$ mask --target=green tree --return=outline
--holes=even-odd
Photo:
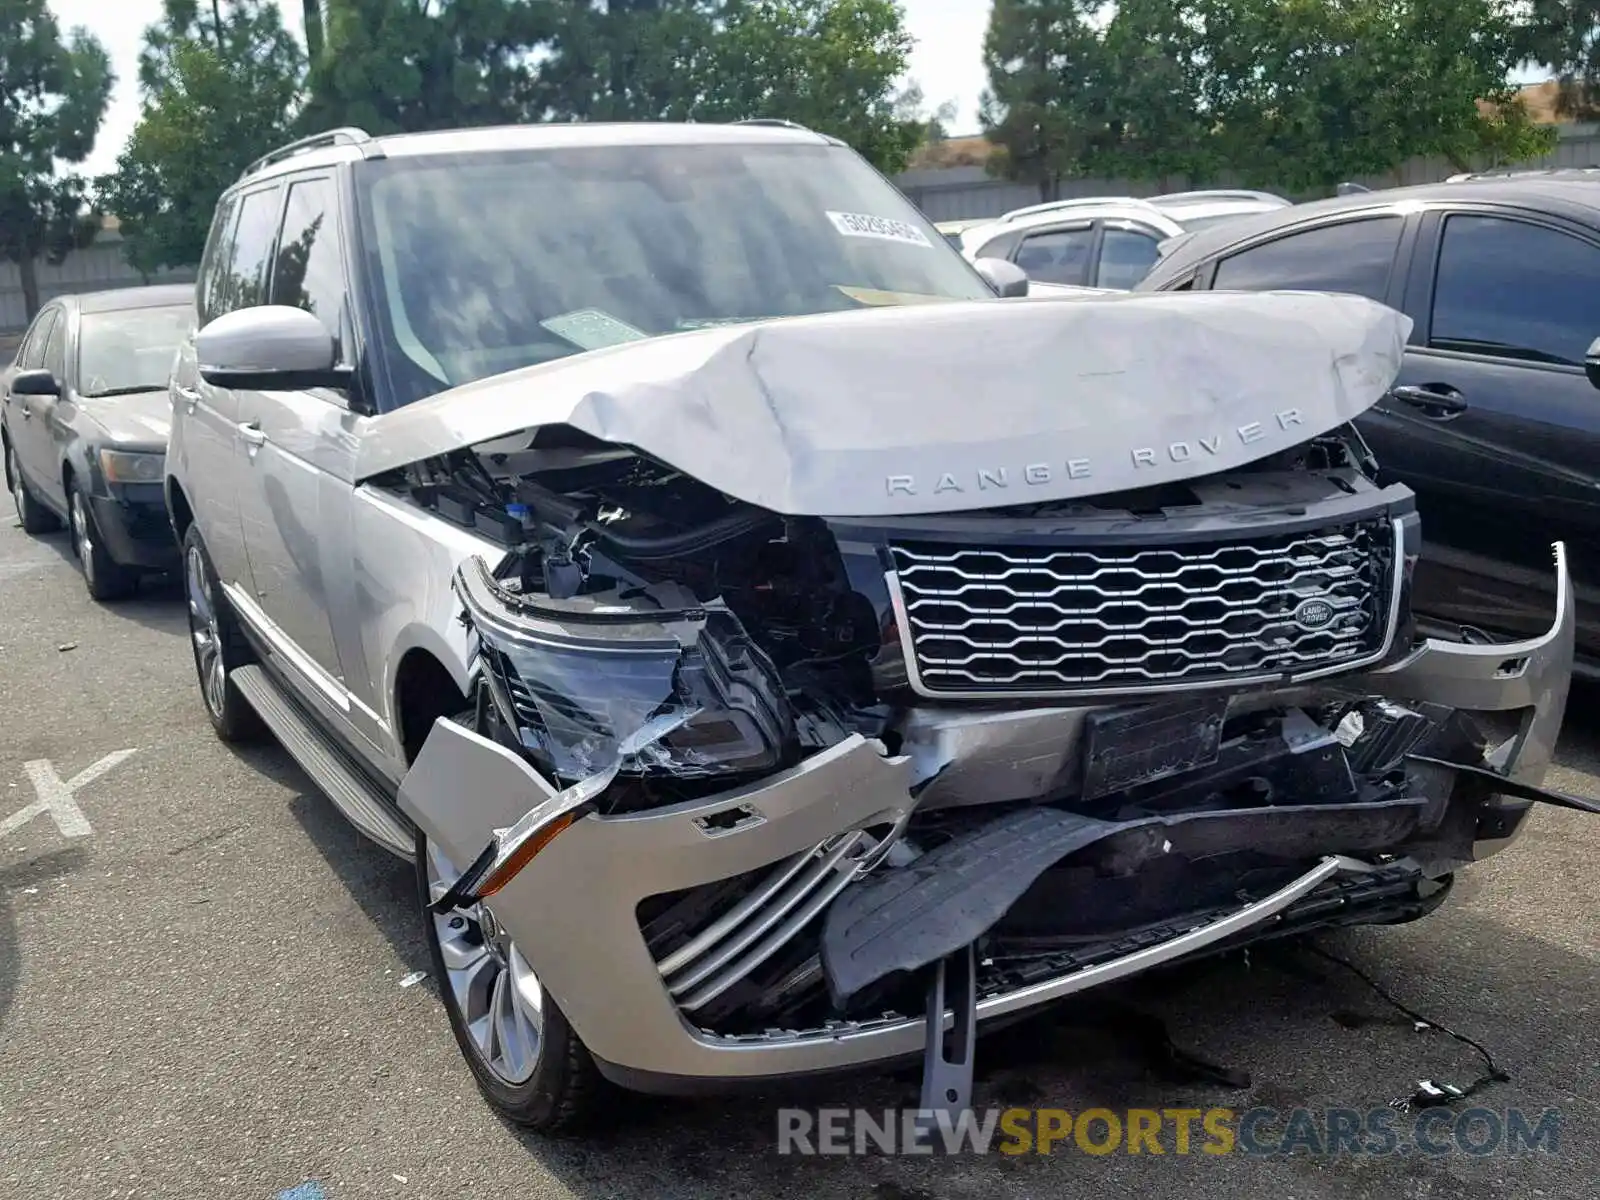
[[[718,0],[556,0],[552,5],[547,52],[538,66],[532,116],[558,120],[685,120],[693,116],[705,88],[717,88],[715,63],[720,52],[718,29],[722,5]]]
[[[351,124],[375,134],[515,122],[524,118],[532,101],[533,74],[528,52],[546,42],[551,19],[550,6],[542,0],[324,0],[322,52],[312,64],[309,99],[301,123],[308,132]]]
[[[31,319],[40,304],[36,267],[39,258],[58,263],[74,247],[91,240],[98,223],[85,213],[85,184],[77,174],[59,171],[58,164],[79,164],[91,153],[114,80],[107,54],[99,42],[79,27],[64,34],[44,0],[0,0],[0,27],[8,31],[0,42],[0,256],[19,265],[27,317]]]
[[[1600,119],[1600,0],[1530,0],[1523,25],[1524,57],[1554,70],[1560,85],[1560,108],[1564,115],[1583,120]]]
[[[991,169],[1010,178],[1037,184],[1042,201],[1057,199],[1062,179],[1090,174],[1107,153],[1113,138],[1109,118],[1112,83],[1101,24],[1108,6],[1100,0],[994,0],[983,49],[989,85],[979,104],[984,135],[995,148]]]
[[[1295,192],[1325,190],[1345,179],[1391,171],[1413,157],[1439,155],[1463,169],[1482,156],[1505,162],[1520,161],[1546,150],[1555,135],[1530,124],[1507,78],[1521,55],[1521,34],[1500,0],[1195,0],[1203,34],[1204,71],[1200,106],[1213,122],[1220,160],[1247,182]]]
[[[1176,180],[1192,185],[1213,178],[1220,168],[1212,123],[1201,98],[1207,58],[1201,23],[1194,4],[1183,0],[1120,0],[1102,38],[1106,83],[1107,138],[1094,165],[1107,176],[1169,184]]]
[[[304,76],[304,56],[272,0],[209,0],[203,7],[194,0],[165,0],[163,19],[147,29],[139,68],[144,108],[114,173],[100,180],[101,203],[121,220],[127,259],[146,275],[163,266],[191,265],[199,261],[217,198],[249,162],[288,139]]]

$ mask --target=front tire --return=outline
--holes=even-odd
[[[261,738],[265,729],[261,719],[233,682],[232,672],[256,659],[221,589],[196,525],[191,523],[183,539],[184,580],[191,644],[203,703],[216,735],[224,742],[246,742]]]
[[[74,553],[78,559],[87,589],[96,601],[109,601],[125,598],[134,592],[138,585],[138,571],[114,561],[105,547],[88,500],[81,485],[74,482],[69,494],[70,528]]]
[[[19,521],[25,533],[36,535],[51,532],[60,526],[57,518],[39,503],[29,488],[23,476],[13,447],[8,444],[6,448],[6,469],[13,499]]]
[[[419,831],[416,857],[421,909],[433,972],[454,1035],[483,1095],[498,1112],[516,1124],[543,1133],[569,1132],[590,1125],[603,1103],[608,1086],[553,998],[545,992],[520,951],[483,905],[438,916],[427,907],[446,890],[460,871]]]

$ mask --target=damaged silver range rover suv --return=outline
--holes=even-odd
[[[513,1120],[553,1129],[592,1113],[601,1082],[663,1092],[844,1070],[922,1057],[928,1109],[968,1104],[977,1030],[1158,964],[1330,924],[1406,922],[1440,904],[1456,871],[1508,845],[1536,802],[1589,806],[1541,787],[1566,704],[1575,617],[1562,547],[1552,547],[1558,602],[1546,635],[1517,643],[1416,638],[1407,600],[1421,537],[1410,491],[1383,485],[1352,422],[1392,386],[1409,319],[1363,298],[1304,293],[1020,297],[999,268],[968,265],[894,189],[843,145],[790,126],[539,126],[378,139],[342,130],[259,162],[221,200],[199,281],[200,328],[177,361],[166,495],[183,544],[194,655],[207,713],[225,739],[269,728],[357,827],[418,866],[419,903],[448,1020],[484,1093]]]

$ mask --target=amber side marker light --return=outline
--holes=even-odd
[[[558,835],[574,823],[575,814],[568,812],[556,817],[543,827],[525,837],[488,870],[477,889],[479,899],[497,894],[541,851],[552,843]]]

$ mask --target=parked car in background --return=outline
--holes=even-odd
[[[1549,171],[1354,194],[1201,231],[1169,249],[1140,290],[1309,289],[1349,292],[1385,302],[1414,319],[1401,373],[1389,395],[1358,422],[1386,478],[1402,480],[1417,492],[1428,538],[1415,601],[1421,611],[1444,621],[1511,633],[1538,629],[1555,584],[1543,546],[1552,535],[1567,542],[1579,601],[1578,638],[1583,670],[1600,669],[1600,312],[1600,180],[1594,171]]]
[[[967,259],[1005,259],[1021,267],[1031,281],[1122,290],[1133,287],[1157,261],[1162,241],[1229,220],[1288,206],[1290,201],[1265,193],[1216,191],[1181,193],[1145,199],[1126,197],[1092,197],[1071,199],[1022,208],[961,233],[961,247]]]
[[[86,585],[95,599],[115,599],[133,591],[143,573],[168,571],[178,565],[178,549],[165,510],[162,487],[170,414],[167,383],[176,350],[194,326],[193,288],[189,285],[161,285],[55,298],[43,306],[29,328],[11,366],[0,377],[0,425],[6,480],[24,530],[35,535],[67,523]]]
[[[205,711],[225,740],[269,728],[355,826],[417,866],[417,909],[448,1020],[484,1095],[509,1119],[544,1130],[618,1113],[601,1081],[670,1093],[924,1059],[923,1107],[955,1115],[972,1100],[976,1030],[1159,963],[1314,927],[1417,919],[1445,900],[1455,871],[1502,848],[1522,827],[1552,754],[1570,676],[1571,610],[1564,590],[1540,636],[1493,648],[1414,639],[1406,600],[1420,532],[1409,489],[1378,486],[1349,422],[1390,385],[1410,323],[1383,305],[1347,296],[1124,296],[1005,302],[882,177],[839,141],[789,126],[544,124],[382,137],[341,130],[268,155],[222,195],[199,273],[200,329],[179,353],[166,487],[184,547],[192,649]],[[1527,716],[1518,738],[1492,732],[1507,709]]]

